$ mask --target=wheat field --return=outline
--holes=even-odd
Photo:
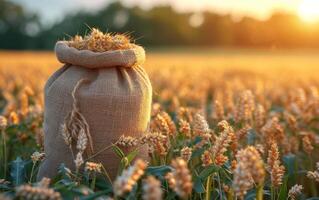
[[[43,158],[43,132],[42,128],[43,110],[43,87],[49,76],[61,66],[52,52],[0,52],[0,126],[1,132],[0,199],[142,199],[146,200],[169,199],[272,199],[315,199],[319,194],[319,61],[318,52],[309,50],[271,50],[203,50],[199,49],[179,50],[157,49],[147,54],[147,60],[144,66],[150,77],[153,88],[153,102],[150,129],[142,138],[121,137],[112,147],[122,160],[119,175],[116,180],[109,180],[107,172],[99,163],[87,162],[83,164],[83,170],[75,172],[61,164],[58,177],[52,180],[43,179],[37,183],[36,174],[40,163]],[[121,147],[130,146],[134,147],[140,144],[148,145],[150,158],[148,163],[142,160],[133,161],[134,152],[126,155],[121,151]]]

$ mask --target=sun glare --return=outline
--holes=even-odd
[[[306,22],[312,23],[317,22],[319,21],[319,1],[317,0],[303,0],[299,6],[298,15],[299,13],[300,18]]]

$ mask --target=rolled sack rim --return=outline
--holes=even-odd
[[[90,50],[79,50],[73,47],[70,47],[67,43],[67,41],[58,41],[55,46],[55,51],[57,59],[62,63],[67,64],[89,68],[95,68],[118,67],[131,67],[135,65],[142,65],[145,61],[145,50],[140,46],[133,44],[133,48],[129,49],[119,50],[115,50],[103,52],[94,52]]]

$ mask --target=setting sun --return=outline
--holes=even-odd
[[[301,19],[307,22],[309,22],[311,23],[319,21],[319,1],[315,0],[303,0],[300,5],[299,8],[298,13]]]

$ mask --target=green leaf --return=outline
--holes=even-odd
[[[169,172],[172,171],[172,167],[165,165],[161,165],[163,166],[148,167],[146,170],[146,174],[157,176],[157,177],[162,178]]]
[[[210,165],[212,166],[207,167],[202,171],[201,172],[198,177],[202,180],[205,180],[206,178],[214,173],[219,171],[220,169],[221,168],[215,165]]]
[[[205,191],[204,184],[200,178],[197,178],[194,183],[194,190],[198,193],[204,193]]]
[[[198,136],[197,135],[193,141],[192,139],[191,145],[194,145],[198,143],[202,140],[202,138]]]
[[[58,181],[54,184],[53,188],[58,191],[62,193],[62,192],[66,192],[67,193],[71,192],[71,189],[77,186],[77,183],[75,182],[68,181],[64,179]]]
[[[192,152],[191,159],[200,157],[206,149],[202,148],[198,149],[196,149],[193,153]]]
[[[112,148],[113,150],[120,159],[123,159],[125,156],[124,152],[116,145],[112,144]]]
[[[126,156],[129,164],[130,163],[131,163],[133,159],[137,156],[138,152],[139,152],[138,149],[135,149],[135,150],[131,152]]]
[[[256,198],[256,191],[254,190],[249,191],[245,196],[244,199],[247,200],[255,200]]]
[[[72,191],[73,193],[78,195],[85,196],[87,195],[94,194],[94,191],[90,188],[84,185],[80,185],[80,186],[73,188]]]
[[[121,159],[118,169],[118,175],[122,174],[123,170],[127,168],[130,164],[130,163],[127,157],[125,156]]]
[[[289,176],[293,175],[295,172],[295,168],[296,156],[293,154],[290,154],[283,156],[283,162],[287,170]]]
[[[166,197],[165,200],[174,200],[178,199],[175,192],[169,192]]]
[[[26,172],[25,161],[24,161],[19,157],[17,157],[17,159],[11,162],[11,169],[10,173],[11,179],[13,183],[15,186],[20,185],[24,183],[25,183],[26,177]]]
[[[112,191],[112,184],[109,182],[110,181],[103,176],[103,177],[98,176],[96,180],[96,187],[101,190],[108,190]]]
[[[72,173],[70,169],[66,167],[64,163],[62,163],[58,168],[58,174],[59,178],[61,178],[67,180],[71,180],[71,173]]]
[[[279,194],[279,199],[287,199],[288,190],[287,187],[288,177],[287,175],[284,179],[283,183],[280,187]]]

